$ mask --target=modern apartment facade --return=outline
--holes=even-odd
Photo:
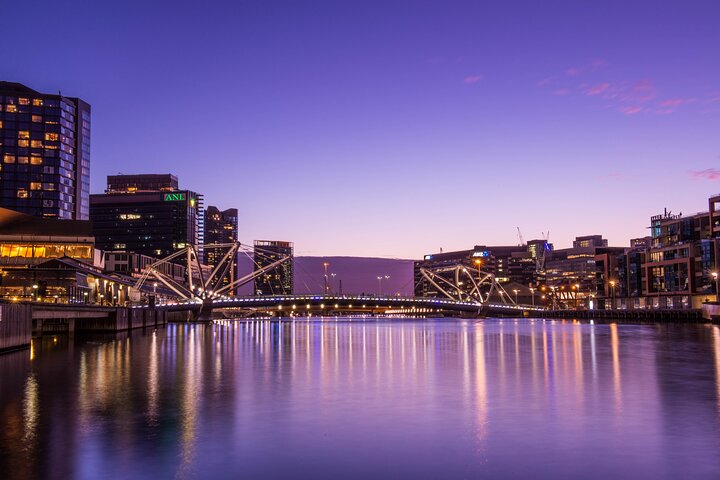
[[[237,242],[238,238],[238,209],[232,208],[220,211],[216,206],[208,206],[204,213],[204,241],[205,245],[204,252],[204,263],[212,267],[216,266],[223,260],[229,249],[228,247],[213,247],[208,245],[229,244]],[[237,256],[232,259],[231,266],[221,280],[221,285],[227,285],[233,282],[237,277],[237,271],[238,267]]]
[[[285,295],[293,293],[294,272],[293,265],[294,246],[292,242],[285,241],[263,240],[254,240],[254,261],[256,269],[265,267],[281,259],[282,257],[289,256],[289,260],[267,271],[263,274],[257,277],[254,282],[254,293],[257,295]]]
[[[89,214],[91,106],[83,100],[58,94],[41,93],[19,83],[0,81],[0,206],[9,209],[35,216],[68,220],[88,220]]]

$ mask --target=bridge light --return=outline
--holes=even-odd
[[[321,306],[319,307],[324,309],[325,307],[324,303],[322,303],[319,305]]]

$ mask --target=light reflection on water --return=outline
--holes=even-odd
[[[212,325],[171,325],[165,329],[101,337],[48,337],[34,340],[31,350],[0,356],[0,468],[5,478],[235,478],[241,476],[252,478],[389,478],[542,477],[571,478],[720,478],[720,327],[697,325],[650,326],[592,325],[560,321],[499,320],[353,321],[332,319],[294,322],[230,321]]]

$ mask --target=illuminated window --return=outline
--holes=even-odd
[[[14,155],[6,154],[5,154],[3,158],[4,163],[8,163],[7,164],[16,162],[16,159]]]
[[[30,104],[30,100],[27,98],[19,98],[18,101],[19,104],[22,105],[28,105]]]
[[[18,146],[21,147],[28,147],[29,145],[29,140],[25,139],[20,139],[22,140],[18,140]]]
[[[1,119],[0,122],[0,130],[3,126],[3,123]]]
[[[43,100],[41,99],[33,99],[32,104],[35,106],[42,106],[43,104]]]
[[[15,105],[6,105],[5,109],[7,113],[8,112],[13,113],[17,112],[17,106]]]
[[[66,255],[75,258],[91,258],[91,248],[88,246],[72,246],[70,245],[66,247]]]
[[[31,156],[33,157],[30,157],[30,163],[33,165],[40,165],[44,162],[43,161],[42,157],[35,156]]]
[[[32,122],[39,123],[41,123],[43,120],[42,116],[40,115],[32,115]]]
[[[59,138],[58,134],[56,133],[46,133],[45,136],[45,140],[53,141],[57,141]]]
[[[28,139],[30,138],[30,134],[29,131],[18,131],[18,138],[24,139]]]
[[[17,192],[17,198],[28,198],[28,193],[26,189],[18,189]]]
[[[43,145],[42,141],[38,140],[31,140],[31,147],[34,148],[43,148]],[[45,148],[57,149],[57,147],[55,146],[48,146]]]
[[[61,245],[57,245],[49,244],[45,246],[45,257],[52,258],[60,257],[65,255],[65,248]]]
[[[30,185],[30,189],[33,190],[41,190],[42,188],[42,183],[38,182],[31,182]]]
[[[26,164],[29,162],[29,158],[26,156],[21,156],[17,157],[17,163],[22,164]]]

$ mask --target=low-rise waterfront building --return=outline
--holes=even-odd
[[[45,218],[28,215],[0,207],[0,268],[7,267],[26,267],[56,258],[69,257],[91,265],[102,266],[102,256],[95,248],[95,242],[92,233],[92,226],[89,221],[75,220],[60,220],[52,218]]]
[[[425,255],[423,259],[414,263],[414,286],[415,296],[422,297],[444,297],[443,293],[420,272],[422,268],[428,269],[441,276],[446,272],[453,272],[455,267],[460,266],[473,269],[479,269],[484,272],[492,274],[501,285],[511,283],[522,286],[524,296],[530,288],[537,286],[541,264],[547,252],[552,250],[552,245],[543,240],[533,240],[524,245],[502,246],[495,246],[475,245],[472,249],[448,252],[443,252]],[[455,278],[448,278],[453,283]]]

